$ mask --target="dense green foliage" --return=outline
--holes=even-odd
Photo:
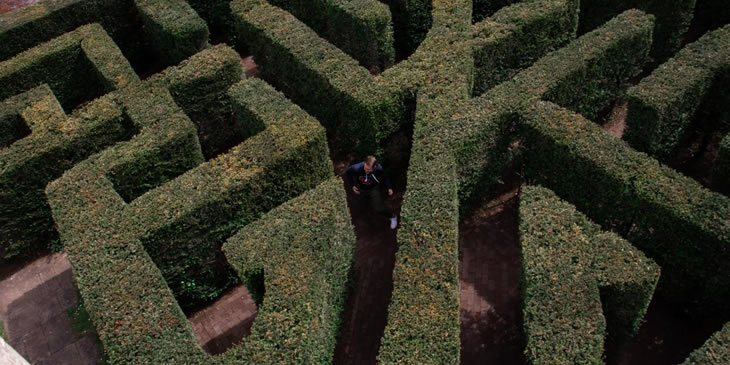
[[[173,64],[193,54],[206,45],[208,36],[207,25],[184,0],[163,1],[159,0],[61,0],[42,2],[27,6],[8,14],[0,14],[0,60],[7,59],[24,50],[63,34],[88,23],[100,23],[115,41],[128,59],[135,65],[142,63],[145,49],[154,52],[164,64]]]
[[[727,247],[730,239],[730,199],[706,189],[693,180],[628,147],[625,143],[600,131],[599,127],[577,115],[549,103],[542,103],[523,112],[527,175],[556,192],[602,226],[616,230],[662,266],[661,292],[679,303],[690,305],[688,298],[698,298],[708,313],[719,315],[718,319],[727,319],[727,296],[730,289]]]
[[[629,105],[624,139],[637,149],[664,160],[670,156],[697,114],[725,108],[723,101],[727,102],[726,80],[730,77],[730,25],[708,33],[697,41],[688,45],[667,62],[661,65],[649,76],[644,79],[637,85],[629,89],[627,93]],[[704,126],[708,129],[716,126]]]
[[[337,130],[344,143],[358,143],[362,153],[373,153],[378,146],[378,142],[400,126],[403,110],[402,102],[390,91],[381,85],[352,58],[323,39],[292,15],[261,0],[237,0],[230,3],[238,24],[239,38],[245,39],[262,70],[264,77],[271,81],[322,122],[325,127],[331,130]]]
[[[636,333],[649,304],[659,277],[660,268],[640,251],[614,233],[604,231],[569,204],[561,200],[546,188],[529,186],[522,189],[520,200],[520,234],[522,265],[522,308],[526,338],[526,353],[528,362],[533,364],[552,363],[601,363],[608,329],[613,337],[626,339]]]
[[[523,2],[501,9],[488,19],[479,23],[474,26],[474,60],[476,69],[474,94],[479,95],[504,81],[508,80],[521,70],[549,51],[559,48],[570,41],[575,36],[578,20],[578,5],[575,1],[557,0],[543,0],[541,1]]]
[[[135,89],[124,99],[130,115],[146,119],[140,133],[128,143],[121,143],[79,164],[48,186],[46,190],[61,237],[74,267],[75,277],[88,311],[98,331],[111,362],[125,364],[152,363],[204,363],[207,357],[195,338],[185,317],[174,297],[190,294],[182,282],[196,280],[195,286],[216,289],[216,275],[206,277],[206,271],[220,266],[211,264],[221,257],[220,246],[224,240],[248,223],[256,220],[262,213],[315,186],[332,175],[323,129],[316,121],[261,81],[250,79],[235,85],[230,92],[231,102],[248,113],[239,116],[245,125],[265,125],[266,129],[250,137],[227,153],[195,167],[126,204],[107,177],[120,164],[143,166],[163,175],[169,171],[168,162],[160,158],[166,150],[178,154],[195,150],[195,138],[188,138],[194,126],[178,108],[164,89]],[[179,123],[155,122],[160,115],[181,115]],[[174,129],[180,129],[182,140],[194,144],[184,148]],[[197,154],[179,160],[202,161],[199,149]],[[140,147],[161,153],[146,154]],[[155,157],[160,163],[149,163]],[[176,235],[162,234],[174,231]]]
[[[43,250],[56,235],[53,223],[43,190],[46,184],[59,176],[77,162],[113,143],[130,137],[135,130],[123,112],[109,97],[98,98],[67,116],[62,106],[71,111],[79,102],[98,96],[99,92],[122,88],[139,81],[138,77],[100,26],[92,24],[38,46],[0,64],[0,79],[3,85],[0,99],[12,95],[0,103],[0,121],[6,136],[3,140],[4,147],[0,149],[0,243],[7,259],[17,255],[32,256],[37,250]]]
[[[656,25],[651,53],[652,57],[662,60],[667,58],[679,49],[684,35],[689,27],[697,0],[674,0],[670,1],[662,0],[581,0],[579,33],[582,33],[593,29],[601,25],[623,11],[634,8],[642,10],[656,17]]]
[[[330,179],[311,190],[275,208],[256,221],[243,228],[227,241],[223,247],[226,257],[242,278],[263,271],[265,283],[265,294],[250,336],[245,341],[227,360],[230,364],[236,359],[261,364],[290,363],[313,364],[326,364],[331,362],[343,312],[349,271],[354,259],[355,238],[348,211],[343,183],[340,179]]]

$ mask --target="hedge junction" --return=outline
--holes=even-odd
[[[320,1],[313,4],[295,1],[75,1],[35,4],[0,17],[0,123],[4,131],[0,153],[0,228],[6,257],[28,255],[58,235],[73,264],[74,278],[111,363],[329,363],[335,346],[355,241],[340,181],[333,175],[325,131],[334,131],[360,153],[382,153],[384,140],[407,121],[406,104],[416,101],[413,141],[388,321],[377,358],[378,363],[459,363],[458,223],[498,181],[503,163],[516,158],[529,185],[523,189],[519,210],[522,259],[522,304],[527,360],[531,363],[601,363],[608,327],[614,337],[634,334],[655,292],[690,310],[727,323],[730,273],[726,264],[730,234],[730,201],[727,197],[729,136],[722,140],[712,175],[714,192],[662,164],[698,112],[710,113],[719,122],[702,128],[728,133],[726,110],[710,110],[727,98],[722,89],[730,69],[730,26],[721,27],[680,48],[696,2],[604,1],[541,0],[502,4],[464,1],[392,1],[389,8],[377,2]],[[266,293],[251,335],[223,354],[211,357],[198,344],[180,304],[206,302],[240,279],[252,289],[263,272]],[[629,103],[625,142],[606,134],[592,122],[623,93]],[[729,358],[730,325],[726,325],[686,359],[686,363],[722,363]],[[227,45],[208,45],[209,23],[227,34],[234,47],[251,51],[262,70],[265,81],[242,77],[239,54]],[[145,61],[139,50],[152,54],[167,68],[142,81],[135,70]],[[659,66],[628,91],[627,83],[640,74],[649,55]],[[593,25],[579,22],[578,14],[612,14]],[[395,64],[397,49],[413,51],[409,58]],[[194,278],[195,289],[183,284]]]

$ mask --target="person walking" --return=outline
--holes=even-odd
[[[395,229],[398,223],[396,215],[389,211],[385,206],[382,199],[381,186],[387,190],[388,196],[393,196],[393,191],[389,179],[381,165],[377,163],[376,158],[371,155],[362,162],[351,165],[346,171],[347,178],[353,192],[360,197],[360,201],[368,201],[373,207],[377,213],[390,219],[390,228]]]

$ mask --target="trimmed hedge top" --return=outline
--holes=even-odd
[[[706,34],[680,51],[671,59],[657,68],[651,75],[645,78],[637,85],[628,90],[627,95],[629,104],[624,139],[637,149],[664,160],[668,158],[691,123],[693,116],[698,112],[702,102],[712,96],[713,84],[730,75],[730,25],[724,27]],[[713,109],[723,108],[726,106],[704,105]],[[721,88],[715,92],[726,91]]]
[[[348,273],[354,259],[355,237],[348,210],[342,180],[333,177],[315,188],[275,208],[256,221],[243,228],[226,242],[223,247],[227,259],[246,283],[249,276],[262,271],[264,276],[265,294],[250,335],[241,346],[232,349],[226,355],[228,364],[236,360],[265,364],[286,363],[319,364],[331,363],[344,306]]]
[[[609,330],[617,331],[614,335],[632,335],[637,331],[651,299],[659,277],[660,267],[630,244],[613,233],[601,231],[600,227],[578,212],[575,207],[561,200],[550,190],[540,187],[523,187],[520,199],[520,234],[523,284],[522,293],[524,324],[527,342],[525,351],[529,363],[537,364],[552,363],[559,364],[602,363],[607,321]]]
[[[122,99],[130,116],[149,118],[148,122],[135,122],[146,127],[132,141],[114,146],[78,165],[47,187],[47,193],[60,233],[73,264],[77,282],[87,309],[100,334],[106,353],[113,362],[123,364],[156,363],[205,363],[210,361],[196,340],[185,317],[169,288],[175,289],[181,276],[195,270],[204,273],[211,260],[220,254],[219,245],[238,229],[257,218],[262,213],[332,176],[324,132],[316,121],[260,80],[248,79],[233,87],[230,94],[234,104],[247,112],[239,118],[255,118],[246,125],[267,125],[266,129],[249,138],[226,154],[204,163],[125,204],[116,191],[109,174],[150,167],[163,178],[170,162],[162,156],[185,157],[175,161],[202,161],[190,122],[171,123],[158,117],[165,115],[183,115],[164,89],[132,90]],[[147,154],[144,146],[157,146],[159,153]],[[235,350],[230,357],[215,357],[224,363],[237,356]],[[194,262],[179,260],[181,251]],[[184,127],[181,133],[172,133],[177,127]],[[150,162],[150,158],[159,160],[162,165]],[[159,135],[169,135],[169,139],[158,139]],[[109,296],[116,298],[113,302],[106,300]],[[183,165],[181,171],[191,167]],[[115,170],[121,164],[126,167]]]

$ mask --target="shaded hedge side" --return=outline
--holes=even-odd
[[[432,27],[433,18],[432,13],[433,7],[432,3],[439,0],[384,0],[385,3],[389,5],[392,15],[394,32],[395,48],[398,54],[404,55],[408,55],[415,51],[426,37],[428,32]]]
[[[718,148],[718,153],[716,158],[713,163],[711,182],[714,189],[727,195],[730,196],[730,134],[727,134],[721,141]]]
[[[402,122],[404,108],[401,101],[394,93],[378,84],[366,69],[358,65],[356,61],[322,38],[289,13],[262,0],[235,0],[230,4],[238,26],[238,36],[247,42],[266,79],[270,80],[318,119],[329,129],[337,129],[344,143],[356,144],[362,153],[374,153],[380,141],[398,128]]]
[[[125,204],[108,177],[118,165],[150,168],[150,158],[159,158],[168,154],[185,155],[196,148],[180,147],[195,141],[191,125],[163,88],[159,97],[149,89],[132,89],[124,99],[129,114],[148,119],[139,124],[156,133],[147,134],[144,130],[130,142],[116,145],[78,165],[47,187],[47,192],[60,233],[71,259],[83,299],[111,361],[118,364],[163,363],[168,364],[234,361],[226,355],[210,358],[201,348],[169,287],[175,288],[181,278],[187,280],[207,277],[190,272],[206,269],[211,260],[221,255],[220,244],[242,226],[259,218],[262,213],[332,177],[324,130],[316,121],[260,80],[249,79],[234,86],[230,95],[238,107],[246,107],[249,115],[257,119],[251,125],[266,124],[266,129],[249,138],[229,152],[194,168]],[[179,123],[173,124],[166,120],[155,121],[162,115],[180,115]],[[182,127],[180,137],[162,140],[157,136],[172,133],[178,127]],[[164,176],[168,160],[154,169]],[[193,163],[203,160],[199,153],[190,155]],[[176,236],[161,233],[165,231],[177,232]],[[147,145],[152,155],[144,153]],[[116,300],[108,302],[110,294]]]
[[[525,162],[526,174],[532,179],[548,187],[570,202],[596,222],[621,234],[661,265],[663,272],[659,288],[661,293],[686,306],[696,306],[699,300],[706,315],[717,315],[718,320],[727,320],[727,297],[730,293],[730,277],[727,265],[730,236],[730,199],[706,189],[693,180],[628,147],[625,143],[601,131],[599,127],[577,115],[549,103],[541,102],[534,107],[521,112],[526,149]]]
[[[594,29],[623,11],[634,8],[639,9],[655,16],[657,20],[652,44],[651,56],[658,60],[663,60],[675,53],[680,47],[683,36],[687,31],[692,20],[695,6],[697,0],[675,0],[671,1],[659,0],[581,0],[580,5],[580,19],[579,32],[582,33]]]
[[[709,364],[718,365],[730,363],[730,323],[726,323],[723,328],[706,341],[704,345],[692,352],[688,358],[681,365],[705,365]]]
[[[98,96],[97,92],[119,89],[139,81],[137,76],[100,25],[92,24],[38,46],[0,64],[0,79],[3,83],[1,94],[5,96],[21,93],[0,103],[0,119],[5,120],[4,124],[17,128],[5,142],[13,142],[0,150],[0,243],[7,259],[17,255],[30,256],[53,241],[57,236],[43,190],[46,184],[79,161],[115,142],[128,138],[136,131],[121,109],[107,96],[95,100],[67,116],[62,107],[64,100],[69,110],[82,100]]]
[[[726,91],[723,87],[713,88],[713,83],[726,78],[730,75],[730,25],[704,35],[698,40],[686,46],[667,62],[658,67],[652,74],[644,79],[637,85],[628,90],[627,97],[629,104],[624,139],[635,148],[663,160],[669,158],[686,130],[689,128],[694,116],[701,111],[701,106],[712,109],[725,108],[718,103],[703,104],[706,100],[714,97],[713,93],[722,93]]]
[[[393,65],[395,54],[391,14],[388,6],[376,0],[318,0],[314,1],[296,0],[271,0],[270,3],[291,13],[338,48],[355,59],[363,66],[374,73],[378,73]]]
[[[507,80],[545,54],[566,44],[575,37],[578,20],[578,3],[572,0],[544,0],[518,3],[501,9],[488,19],[473,26],[475,67],[477,71],[473,94],[478,95]]]
[[[143,28],[147,43],[162,63],[168,65],[175,64],[205,48],[208,43],[209,31],[206,23],[185,0],[134,0],[143,22]]]
[[[250,275],[263,272],[265,284],[265,294],[250,335],[244,340],[243,344],[230,350],[226,355],[226,363],[232,363],[236,360],[260,364],[289,363],[314,364],[326,364],[331,363],[345,302],[348,273],[354,260],[355,238],[347,206],[343,182],[336,177],[273,209],[258,220],[244,227],[226,242],[223,247],[227,260],[245,282]]]
[[[228,46],[221,44],[206,49],[194,55],[174,66],[166,69],[150,78],[147,82],[168,89],[177,103],[196,125],[203,153],[206,159],[210,159],[228,150],[239,143],[245,136],[234,114],[226,91],[243,77],[243,71],[240,62],[241,56]]]
[[[615,331],[612,336],[619,338],[628,338],[637,332],[659,279],[660,267],[629,243],[613,233],[605,232],[571,205],[561,200],[550,190],[540,187],[527,186],[522,189],[520,200],[520,234],[522,265],[522,308],[526,338],[526,353],[528,362],[533,364],[556,363],[601,363],[608,329]]]

